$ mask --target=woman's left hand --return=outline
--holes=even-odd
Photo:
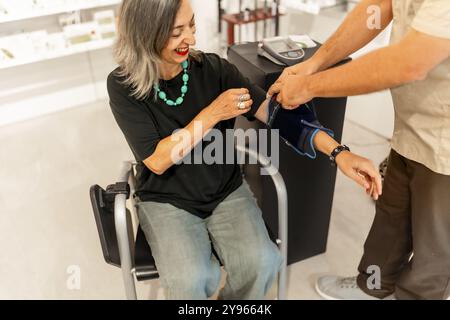
[[[365,189],[366,193],[370,196],[376,201],[382,193],[382,186],[381,177],[378,171],[375,167],[373,163],[369,160],[347,151],[343,151],[336,157],[336,162],[340,170],[348,177],[353,180]]]

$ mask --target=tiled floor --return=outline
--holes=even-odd
[[[2,147],[0,155],[0,247],[0,299],[123,299],[124,294],[120,271],[106,264],[103,260],[88,194],[89,186],[96,183],[103,186],[116,180],[121,160],[131,158],[129,150],[110,113],[107,101],[78,108],[7,127],[0,128],[0,143]],[[327,253],[292,265],[289,269],[288,299],[318,299],[313,287],[314,278],[323,273],[353,274],[362,251],[363,242],[373,218],[374,205],[356,185],[340,174],[337,181]],[[366,156],[378,163],[387,155],[389,146],[387,141],[347,120],[345,124],[344,140],[354,151]],[[162,298],[157,281],[139,284],[139,298]],[[79,290],[70,290],[72,266],[81,272],[81,286]]]

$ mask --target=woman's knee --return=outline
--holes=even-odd
[[[202,299],[207,298],[213,295],[217,289],[220,283],[221,272],[219,264],[213,261],[210,264],[206,263],[202,265],[179,265],[178,270],[164,275],[162,280],[169,291],[173,293],[168,295],[176,298],[181,297],[181,299]]]
[[[248,254],[245,258],[250,269],[251,273],[267,277],[271,277],[279,271],[281,265],[282,259],[280,252],[274,243],[273,244],[271,241],[258,248],[253,248],[251,253]]]

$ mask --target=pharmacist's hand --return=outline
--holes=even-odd
[[[284,69],[281,75],[269,89],[267,95],[268,98],[273,96],[274,94],[278,94],[277,101],[286,109],[293,109],[297,107],[301,104],[306,103],[314,97],[307,91],[307,76],[311,75],[319,71],[317,63],[312,58],[306,61]]]
[[[285,68],[284,70],[278,79],[275,83],[280,82],[282,82],[287,76],[294,75],[301,75],[305,76],[313,74],[317,72],[318,70],[317,66],[314,63],[312,59],[300,63],[290,67]]]
[[[272,85],[268,92],[268,96],[273,96],[271,95],[277,94],[277,101],[283,108],[288,110],[297,108],[301,105],[308,102],[314,98],[314,95],[310,91],[308,85],[308,80],[307,76],[299,75],[287,75],[283,80],[279,81]]]
[[[223,93],[210,104],[206,109],[210,117],[216,122],[218,122],[231,119],[244,114],[250,111],[253,101],[249,93],[248,89],[244,88],[239,89],[232,89],[228,90]],[[242,102],[241,109],[239,107],[239,102]]]
[[[364,188],[367,194],[377,201],[382,192],[382,188],[381,177],[378,171],[375,167],[373,163],[369,160],[347,151],[342,151],[336,158],[336,162],[340,170],[348,177]]]

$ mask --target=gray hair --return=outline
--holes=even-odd
[[[181,5],[181,0],[124,0],[120,8],[118,18],[118,38],[114,50],[115,59],[119,66],[118,75],[124,78],[124,84],[132,87],[132,96],[138,99],[144,99],[148,97],[154,86],[158,84],[160,76],[159,64],[161,61],[161,54],[171,36],[176,17]]]

